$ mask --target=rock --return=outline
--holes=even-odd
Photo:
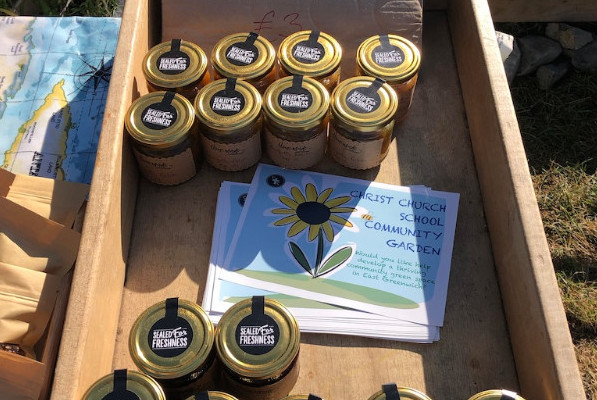
[[[496,32],[496,35],[505,71],[509,84],[511,84],[517,73],[520,64],[521,54],[519,47],[514,37],[510,35],[500,32]]]
[[[597,72],[597,41],[590,42],[591,43],[572,53],[571,58],[572,65],[579,70],[593,73]]]
[[[560,29],[560,24],[558,23],[547,23],[545,29],[545,35],[549,38],[554,40],[559,41]]]
[[[592,33],[583,29],[563,23],[547,23],[545,30],[545,35],[550,38],[559,42],[564,49],[576,50],[581,48],[594,40]]]
[[[565,24],[560,24],[559,41],[563,48],[577,50],[592,42],[593,41],[593,37],[591,33],[582,29]]]
[[[537,70],[536,77],[540,88],[546,90],[551,88],[558,82],[568,73],[570,69],[570,64],[566,61],[562,60],[553,63],[540,66]]]
[[[536,71],[539,66],[552,62],[561,54],[562,48],[559,43],[551,39],[542,36],[534,35],[529,35],[519,39],[518,42],[521,52],[521,61],[517,76],[527,75]]]

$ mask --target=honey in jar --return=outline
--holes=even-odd
[[[140,97],[129,106],[125,122],[125,126],[131,140],[134,154],[141,173],[145,178],[152,182],[163,185],[177,185],[194,177],[200,166],[201,158],[195,113],[191,102],[184,97],[174,92],[153,92]]]
[[[233,78],[216,80],[202,89],[196,98],[194,105],[199,123],[199,128],[205,156],[207,162],[216,168],[226,171],[238,171],[246,169],[257,163],[261,156],[261,138],[262,120],[261,109],[262,101],[257,89],[247,82]]]
[[[310,167],[318,163],[323,157],[325,153],[327,140],[327,130],[329,118],[329,95],[323,84],[311,78],[298,75],[278,79],[268,88],[264,96],[263,106],[265,119],[265,125],[264,134],[267,153],[274,163],[284,168],[301,169]]]
[[[258,296],[240,301],[227,310],[221,318],[216,331],[216,345],[218,358],[222,367],[221,384],[228,392],[242,400],[279,400],[290,393],[297,380],[299,372],[299,357],[300,333],[296,321],[287,308],[277,301]]]
[[[169,298],[151,306],[138,316],[132,327],[129,336],[129,351],[132,359],[139,370],[152,377],[162,386],[169,400],[176,399],[185,399],[192,394],[213,388],[217,372],[217,366],[215,362],[214,327],[204,310],[198,305],[190,301],[177,298]]]
[[[136,371],[128,371],[125,369],[116,370],[111,374],[105,375],[90,386],[83,396],[82,400],[114,400],[133,399],[156,400],[166,400],[165,394],[160,386],[154,379],[147,375]]]
[[[174,39],[168,42],[161,43],[151,48],[145,55],[142,66],[149,91],[174,91],[193,101],[198,91],[210,81],[210,77],[207,67],[207,57],[204,51],[194,43],[178,39]]]
[[[342,58],[342,49],[337,40],[327,33],[312,30],[314,31],[299,31],[285,38],[280,45],[278,50],[279,76],[282,77],[292,75],[302,75],[310,77],[322,83],[330,93],[331,93],[338,83],[340,79],[340,62]]]
[[[363,170],[378,166],[387,155],[393,134],[394,122],[394,115],[398,106],[398,99],[394,90],[381,79],[364,76],[358,76],[342,81],[332,94],[329,141],[329,153],[335,161],[349,168]]]
[[[248,33],[238,33],[226,36],[216,43],[211,54],[211,58],[214,71],[214,80],[225,78],[236,78],[244,80],[252,84],[262,95],[265,90],[276,78],[275,62],[276,56],[274,47],[267,39],[254,32]]]
[[[428,396],[421,392],[412,388],[402,387],[395,384],[386,384],[382,386],[382,390],[379,391],[370,396],[368,400],[431,400]]]
[[[361,43],[357,50],[356,61],[356,74],[377,77],[385,80],[397,93],[399,100],[399,106],[395,116],[397,121],[403,120],[407,114],[411,104],[418,76],[421,59],[420,53],[416,45],[404,37],[393,34],[371,36]]]

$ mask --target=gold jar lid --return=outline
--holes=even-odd
[[[259,296],[238,302],[225,312],[219,322],[216,335],[216,346],[218,355],[221,362],[228,370],[242,378],[248,378],[258,380],[276,379],[291,367],[299,353],[300,333],[296,320],[286,307],[277,301]]]
[[[356,76],[343,81],[337,86],[332,95],[331,102],[331,111],[336,120],[345,126],[365,132],[372,132],[384,126],[392,120],[397,109],[398,105],[398,98],[396,92],[386,83],[382,79],[365,76]]]
[[[432,400],[428,396],[421,392],[412,388],[397,386],[394,384],[386,384],[388,385],[383,385],[382,390],[379,391],[370,396],[368,400]]]
[[[134,363],[140,370],[157,379],[172,379],[182,377],[195,371],[211,361],[214,337],[214,328],[206,313],[199,305],[186,300],[175,298],[170,298],[153,305],[143,312],[134,323],[131,329],[129,337],[129,350]]]
[[[163,42],[151,48],[145,55],[142,65],[143,71],[147,80],[151,83],[157,86],[171,89],[185,86],[201,78],[207,67],[207,57],[204,51],[200,47],[193,43],[178,39],[174,39],[171,41]]]
[[[133,139],[145,145],[157,148],[169,148],[182,142],[186,137],[194,122],[195,114],[192,103],[184,97],[173,92],[158,91],[147,94],[134,101],[128,109],[125,125],[127,131]]]
[[[472,396],[469,400],[524,400],[524,398],[514,392],[508,390],[500,389],[496,389],[492,390],[489,390],[481,392]]]
[[[161,386],[151,377],[136,371],[128,371],[124,369],[114,371],[114,373],[106,375],[98,380],[87,390],[83,396],[83,400],[102,400],[130,398],[125,396],[131,392],[140,399],[147,400],[165,400],[166,398]]]
[[[330,97],[326,88],[319,82],[311,78],[299,75],[295,75],[279,79],[269,86],[264,95],[263,103],[265,116],[276,124],[293,129],[309,129],[318,125],[328,112]]]
[[[261,96],[255,87],[245,81],[234,78],[227,78],[212,82],[201,89],[194,101],[194,106],[198,120],[205,125],[213,129],[225,131],[243,128],[251,124],[260,116],[262,101]]]
[[[204,391],[191,396],[184,400],[238,400],[237,398],[231,395],[224,392],[216,391]]]
[[[356,58],[357,64],[366,75],[382,78],[390,84],[404,82],[414,76],[419,70],[421,59],[419,50],[412,42],[405,38],[394,34],[380,35],[370,37],[361,43],[357,50],[357,54]]]
[[[212,63],[215,70],[225,77],[234,77],[248,80],[260,77],[268,73],[274,65],[275,59],[275,50],[272,44],[268,40],[254,32],[248,33],[238,33],[227,36],[218,41],[211,52]]]
[[[338,41],[328,34],[323,32],[306,30],[294,33],[284,39],[280,45],[278,51],[278,58],[282,67],[292,75],[304,75],[317,78],[325,76],[329,74],[339,67],[342,56],[342,49]]]

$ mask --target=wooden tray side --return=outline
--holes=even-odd
[[[83,228],[80,250],[75,268],[68,309],[55,374],[51,399],[78,399],[92,383],[112,368],[112,361],[125,277],[126,265],[138,183],[138,173],[123,133],[125,113],[133,98],[139,96],[139,81],[144,86],[140,69],[140,60],[148,49],[150,12],[148,1],[129,1],[125,5],[111,80],[119,85],[111,85],[108,94],[85,222]]]
[[[522,393],[528,399],[556,399],[579,400],[585,397],[571,339],[550,256],[509,89],[501,61],[489,9],[484,1],[451,1],[448,13],[475,158],[500,286]],[[479,69],[479,59],[485,64],[488,74],[475,74]],[[479,27],[479,32],[471,32],[469,27]]]
[[[568,0],[564,1],[560,0],[488,0],[494,21],[505,22],[526,22],[549,21],[557,22],[568,21],[593,21],[597,20],[597,8],[594,0]]]

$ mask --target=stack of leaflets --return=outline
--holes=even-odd
[[[257,169],[251,184],[223,182],[219,192],[208,276],[202,305],[214,322],[233,304],[242,299],[256,295],[263,295],[277,300],[286,305],[297,319],[301,331],[353,335],[417,342],[431,342],[439,340],[439,329],[443,324],[459,194],[436,191],[426,187],[405,187],[299,170],[288,170],[262,163]]]

